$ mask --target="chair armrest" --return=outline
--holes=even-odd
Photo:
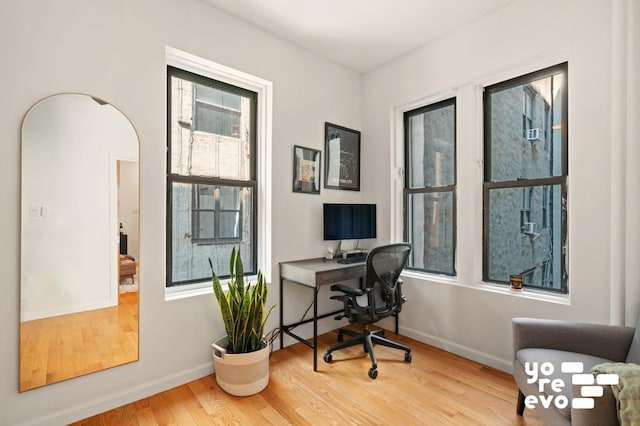
[[[355,287],[350,286],[343,284],[334,284],[329,288],[333,291],[339,291],[345,294],[345,295],[354,296],[360,296],[364,294],[363,290]]]
[[[553,349],[574,352],[595,356],[615,361],[624,361],[628,351],[635,331],[635,327],[630,327],[543,319],[523,318],[512,318],[514,355],[521,349],[528,348],[538,348]]]

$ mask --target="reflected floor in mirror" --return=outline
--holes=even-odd
[[[20,353],[20,392],[137,360],[138,356],[138,292],[120,293],[118,306],[23,322],[21,326]]]

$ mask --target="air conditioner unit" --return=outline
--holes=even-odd
[[[529,141],[530,141],[540,140],[541,133],[541,129],[539,128],[531,128],[533,129],[528,129],[524,131],[524,137]]]
[[[526,235],[535,235],[536,233],[537,228],[537,224],[533,222],[525,222],[523,228],[523,233]]]

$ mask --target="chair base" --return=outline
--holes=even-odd
[[[371,330],[367,327],[361,332],[345,329],[340,329],[338,333],[338,343],[329,347],[323,358],[325,362],[330,363],[332,359],[331,353],[334,351],[361,344],[363,345],[363,351],[369,355],[373,366],[369,369],[369,377],[373,379],[377,378],[377,362],[374,351],[373,345],[376,344],[405,351],[405,362],[411,362],[411,349],[407,346],[387,339],[384,330]],[[343,335],[351,336],[351,340],[343,341]]]

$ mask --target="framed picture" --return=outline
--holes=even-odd
[[[321,167],[321,151],[294,145],[293,187],[293,192],[297,192],[315,194],[320,194],[321,177],[320,173]]]
[[[357,131],[329,123],[325,123],[325,151],[326,155],[325,166],[325,182],[324,187],[328,189],[360,190],[360,145],[361,133]]]

